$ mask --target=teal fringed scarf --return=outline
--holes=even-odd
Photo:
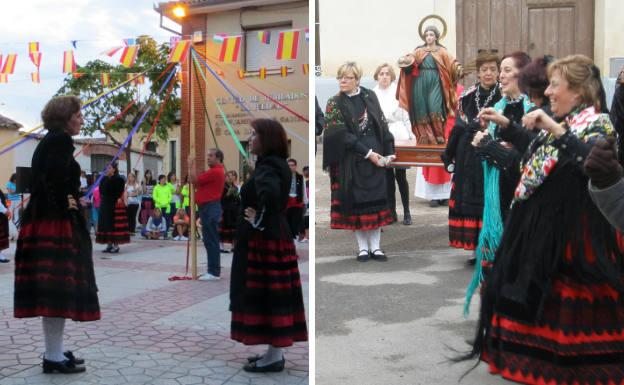
[[[493,262],[503,231],[503,223],[500,205],[500,197],[499,182],[500,170],[486,161],[482,161],[484,173],[484,204],[482,226],[479,236],[478,245],[476,249],[476,257],[475,270],[467,289],[464,307],[464,316],[468,317],[470,302],[475,290],[484,279],[482,269],[482,261]],[[508,102],[507,98],[503,96],[493,107],[498,113],[502,114],[506,107]],[[521,94],[525,115],[534,105],[530,101],[527,95]],[[498,126],[490,122],[488,128],[489,134],[495,139],[497,139],[497,134]]]

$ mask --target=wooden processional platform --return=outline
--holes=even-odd
[[[421,144],[417,145],[415,139],[411,140],[399,141],[395,141],[395,149],[397,157],[394,161],[389,164],[390,167],[432,166],[444,166],[441,156],[444,151],[446,146],[445,144],[437,145],[425,145]]]

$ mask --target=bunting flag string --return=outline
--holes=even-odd
[[[40,67],[42,54],[40,53],[42,52],[30,52],[29,55],[29,57],[33,64],[38,68]]]
[[[123,46],[117,46],[113,47],[100,53],[102,55],[106,55],[110,57],[114,56],[115,54],[116,53],[123,48],[125,47]]]
[[[267,30],[263,30],[265,31],[259,31],[258,34],[258,38],[259,42],[266,44],[270,44],[270,38],[271,32]]]
[[[108,87],[110,83],[110,74],[108,73],[102,73],[100,78],[102,86],[104,87]]]
[[[27,52],[31,53],[35,52],[39,52],[39,42],[30,42],[28,43],[29,51]]]
[[[124,48],[124,49],[120,58],[120,62],[123,66],[127,68],[131,68],[134,66],[138,52],[139,46],[137,45],[129,45]]]
[[[4,74],[12,74],[14,73],[15,65],[17,58],[17,54],[8,54],[7,57],[2,69],[1,73]]]
[[[39,72],[34,72],[32,73],[31,74],[31,79],[33,83],[40,83],[40,76]]]
[[[6,74],[0,73],[0,83],[8,83],[8,75]]]
[[[302,64],[302,70],[304,75],[307,75],[309,72],[309,64]]]
[[[168,58],[168,62],[172,62],[175,63],[179,62],[184,61],[188,54],[189,49],[191,44],[189,40],[181,40],[177,42],[174,47],[173,45]]]
[[[236,103],[249,115],[253,117],[255,115],[239,100],[241,99],[240,94],[238,95],[233,93],[228,86],[225,81],[220,78],[215,72],[207,63],[202,56],[196,50],[192,49],[191,53],[193,58],[197,58],[211,74],[223,87],[233,98]],[[289,128],[284,126],[285,130],[294,138],[304,143],[308,143],[308,140]],[[264,112],[265,111],[260,110],[261,114],[266,117],[270,117],[269,115]]]
[[[221,49],[219,56],[219,61],[227,63],[236,62],[238,61],[238,57],[242,36],[229,36],[224,39],[222,44]]]
[[[71,73],[75,72],[76,68],[76,64],[74,58],[73,50],[69,50],[71,51],[64,51],[63,68],[63,73]]]
[[[286,77],[288,73],[288,67],[286,66],[281,66],[280,69],[280,73],[282,77]]]
[[[284,31],[280,32],[279,36],[277,54],[276,56],[277,60],[295,60],[297,57],[299,35],[299,31],[294,30],[292,31]]]

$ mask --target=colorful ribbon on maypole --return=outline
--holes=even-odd
[[[240,94],[236,94],[231,91],[228,86],[215,72],[207,63],[202,55],[197,52],[196,50],[192,49],[193,56],[197,58],[212,75],[216,79],[217,79],[224,88],[233,98],[236,103],[241,106],[246,113],[253,117],[254,115],[243,103],[238,100],[241,99]],[[284,128],[293,138],[297,139],[302,142],[307,144],[308,140],[304,138],[292,130],[285,126]],[[260,111],[262,115],[268,118],[272,118],[263,111]]]
[[[158,111],[154,121],[151,127],[147,137],[144,142],[142,149],[135,163],[135,170],[139,162],[143,156],[149,142],[152,136],[155,131],[156,126],[159,120],[161,114],[165,107],[168,100],[171,95],[171,93],[174,83],[171,83],[167,92],[167,94]]]
[[[195,79],[197,84],[201,99],[203,111],[209,127],[214,142],[217,149],[219,149],[218,142],[211,122],[210,115],[207,110],[206,103],[206,99],[203,92],[201,85],[199,81],[199,69],[195,60],[194,59],[193,67],[195,74]],[[204,80],[205,78],[205,74],[201,74],[204,76]]]
[[[31,139],[37,138],[34,131],[39,130],[44,127],[42,123],[27,131],[18,133],[18,138],[13,138],[0,144],[0,148],[1,148],[12,143],[14,143],[8,147],[0,151],[0,156],[10,151],[16,147],[22,144]],[[144,72],[137,75],[137,76],[127,80],[112,88],[92,98],[87,101],[82,105],[81,109],[85,109],[98,100],[104,97],[122,87],[148,71],[144,71]]]
[[[240,153],[248,160],[248,156],[242,145],[225,114],[216,100],[214,100],[217,108],[220,114],[223,119],[225,124],[233,139]],[[193,54],[193,59],[196,69],[199,65],[199,64],[195,56]],[[198,71],[206,82],[208,81],[203,71]],[[203,102],[204,106],[205,106],[205,101]],[[216,144],[216,137],[215,142]]]
[[[115,156],[107,164],[102,171],[99,176],[97,180],[90,188],[85,195],[89,199],[92,195],[94,190],[99,184],[103,178],[105,174],[106,169],[116,161],[127,146],[129,142],[132,137],[136,132],[151,109],[152,108],[149,104],[149,99],[148,102],[144,105],[149,106],[145,110],[140,118],[124,141]],[[164,81],[156,95],[160,95],[169,82],[172,78],[176,71],[171,71],[166,80]],[[149,97],[151,98],[153,95]]]

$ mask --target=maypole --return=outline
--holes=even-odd
[[[196,175],[197,170],[196,165],[195,129],[194,108],[192,88],[192,69],[191,71],[192,62],[191,58],[192,46],[188,51],[187,59],[188,67],[189,110],[190,116],[189,120],[190,136],[190,156],[192,160],[188,166],[189,168],[193,167],[192,175]],[[198,276],[197,271],[197,243],[196,230],[197,232],[195,209],[195,186],[193,182],[189,180],[190,215],[192,230],[190,235],[191,257],[191,272],[193,280],[196,280]],[[191,174],[190,169],[188,174]]]

